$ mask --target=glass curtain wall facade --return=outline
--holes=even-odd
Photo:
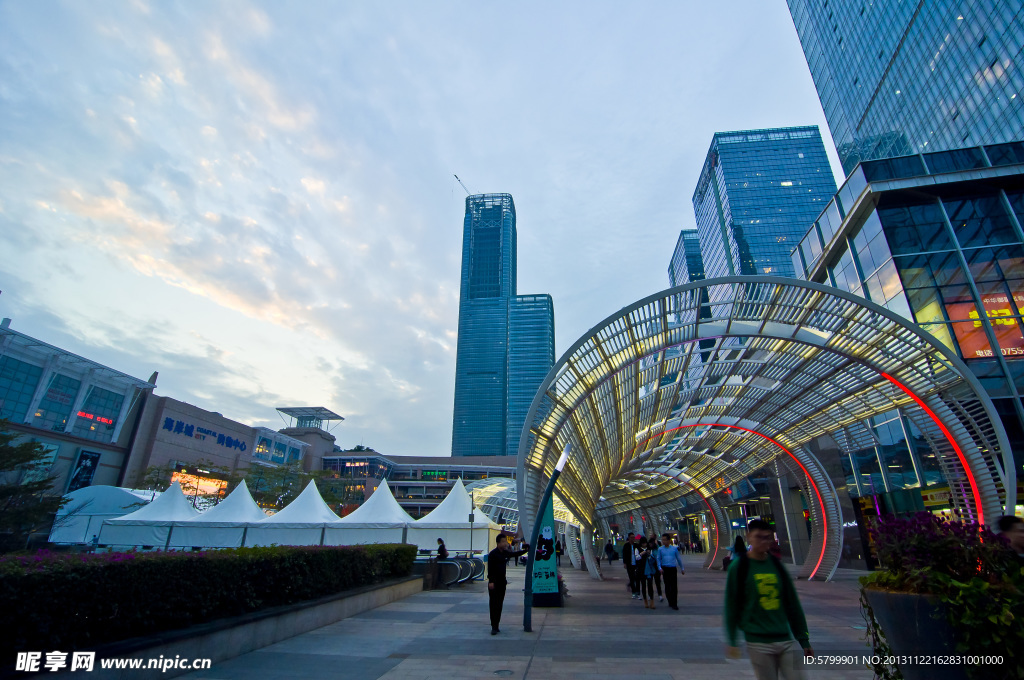
[[[862,161],[922,152],[949,150],[981,143],[1005,142],[1024,138],[1024,53],[1024,16],[1020,3],[1003,0],[944,0],[848,3],[824,0],[787,0],[790,10],[845,173]]]
[[[683,229],[680,233],[668,270],[670,286],[675,287],[705,278],[704,266],[702,257],[698,229]]]
[[[505,439],[505,455],[512,456],[518,455],[520,435],[528,412],[537,390],[555,361],[553,300],[549,295],[525,295],[515,297],[510,306],[508,346],[507,405],[507,425]]]
[[[554,362],[554,334],[553,303],[548,295],[516,296],[516,214],[512,196],[508,194],[481,194],[467,197],[464,230],[452,443],[452,456],[496,456],[517,454],[520,428],[536,389]]]
[[[789,252],[837,189],[817,126],[715,133],[692,200],[695,213],[706,278],[734,275],[793,276]]]
[[[1020,403],[1024,384],[1024,236],[1024,144],[1017,142],[865,162],[859,165],[792,252],[798,277],[839,287],[869,299],[918,324],[959,355],[992,397],[1012,445],[1019,478],[1024,477],[1024,404]],[[920,433],[894,411],[885,423],[899,423],[880,433],[878,423],[870,424],[879,442],[844,464],[852,494],[856,488],[863,494],[909,488],[941,482],[935,459],[920,453],[927,450]]]

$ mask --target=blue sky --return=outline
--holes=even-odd
[[[714,131],[809,124],[821,126],[837,177],[840,170],[785,1],[623,3],[313,2],[0,2],[0,314],[14,319],[12,328],[144,379],[159,370],[158,392],[254,425],[281,426],[275,406],[323,405],[347,417],[334,432],[345,448],[360,443],[394,455],[449,455],[450,448],[464,192],[451,175],[457,173],[473,193],[510,192],[517,203],[520,293],[551,293],[555,302],[557,354],[614,311],[667,286],[666,269],[680,228],[695,226],[690,198]]]

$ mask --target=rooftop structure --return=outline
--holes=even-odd
[[[335,421],[340,422],[344,420],[343,417],[324,407],[278,407],[276,410],[280,413],[289,416],[292,420],[287,427],[301,428],[308,427],[324,429],[323,424]]]

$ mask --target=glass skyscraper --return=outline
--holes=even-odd
[[[863,162],[853,170],[833,200],[811,225],[792,254],[798,277],[838,287],[874,302],[920,325],[962,358],[992,398],[1010,440],[1019,480],[1024,478],[1024,320],[1024,143],[1016,142]],[[942,483],[942,475],[921,436],[896,411],[870,424],[878,441],[868,441],[844,466],[851,495],[865,495]]]
[[[931,0],[916,2],[832,2],[817,0],[788,0],[788,4],[842,164],[847,175],[859,161],[1024,139],[1024,14],[1020,1],[994,0]]]
[[[790,252],[835,192],[836,186],[817,126],[799,127],[715,133],[692,200],[696,218],[705,276],[711,278],[733,275],[794,276]]]
[[[680,233],[668,270],[668,275],[671,287],[678,286],[705,278],[704,267],[700,246],[698,230],[694,229],[683,229]]]
[[[537,388],[554,362],[554,316],[552,298],[547,295],[516,296],[516,219],[514,202],[510,194],[481,194],[467,197],[464,227],[452,445],[452,456],[517,455],[520,430]]]

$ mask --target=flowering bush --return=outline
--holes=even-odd
[[[182,552],[74,554],[41,553],[0,558],[0,629],[10,631],[0,639],[0,658],[11,658],[15,651],[54,649],[93,649],[100,644],[166,631],[275,606],[309,600],[410,573],[417,547],[405,545],[369,545],[346,547],[298,547],[280,546],[187,553]]]
[[[877,525],[872,531],[880,567],[888,575],[880,585],[903,591],[930,593],[936,587],[942,588],[948,579],[966,582],[978,577],[990,584],[1000,583],[1005,576],[1017,570],[1015,557],[1002,536],[995,534],[983,525],[949,520],[924,511],[908,517],[880,517]]]
[[[1024,677],[1024,616],[1018,616],[1024,609],[1024,573],[1003,537],[978,524],[947,520],[924,511],[908,517],[881,517],[872,532],[880,567],[879,571],[861,578],[862,590],[861,601],[876,656],[884,658],[902,650],[889,650],[885,637],[863,592],[864,588],[916,593],[932,597],[943,606],[948,622],[958,637],[956,653],[975,655],[995,655],[1004,657],[1004,664],[998,668],[987,666],[968,668],[973,677],[990,679]],[[894,667],[876,663],[874,667],[877,676],[884,678],[902,678]]]

